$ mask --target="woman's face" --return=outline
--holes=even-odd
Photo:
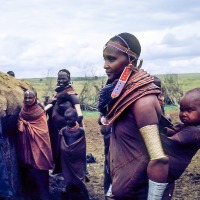
[[[107,46],[104,50],[103,53],[103,57],[105,62],[104,64],[104,68],[106,73],[108,77],[108,80],[112,81],[119,78],[125,67],[129,64],[128,59],[128,57],[122,52],[115,48],[111,46]]]
[[[24,94],[24,103],[26,106],[30,106],[33,105],[34,101],[35,103],[36,97],[36,96],[34,92],[30,91],[26,91]]]
[[[69,77],[67,73],[65,72],[60,72],[58,75],[57,81],[57,85],[61,87],[64,87],[68,85],[69,83]]]

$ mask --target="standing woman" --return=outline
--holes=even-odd
[[[167,180],[169,161],[163,150],[159,136],[158,125],[162,111],[157,97],[160,93],[160,89],[153,83],[153,79],[145,70],[140,69],[142,61],[137,68],[137,62],[140,55],[141,49],[140,43],[136,37],[129,33],[122,33],[110,39],[106,44],[103,51],[103,56],[105,61],[104,68],[108,77],[106,85],[100,92],[98,105],[99,111],[104,114],[101,120],[101,124],[108,125],[112,124],[112,131],[110,141],[109,157],[110,173],[112,184],[110,187],[112,194],[107,194],[107,199],[122,199],[130,200],[134,199],[143,200],[158,200],[162,199],[163,193],[167,185]]]
[[[65,126],[65,120],[64,115],[59,114],[58,109],[59,111],[59,106],[57,100],[58,95],[60,96],[67,94],[67,98],[70,103],[71,103],[73,108],[75,108],[78,114],[78,122],[81,126],[83,117],[80,107],[80,103],[78,97],[78,96],[70,82],[70,73],[69,71],[65,69],[61,69],[58,73],[57,82],[57,86],[59,86],[55,89],[55,93],[56,92],[51,101],[50,104],[44,107],[48,109],[52,104],[54,106],[47,110],[47,113],[49,117],[48,122],[51,140],[54,162],[55,162],[58,155],[58,148],[59,150],[58,141],[58,134],[61,129]],[[64,103],[66,102],[61,102]]]
[[[19,153],[18,152],[20,165],[22,181],[22,186],[24,195],[28,198],[45,200],[49,200],[49,170],[53,168],[53,160],[52,156],[51,147],[47,122],[46,114],[43,108],[37,101],[37,96],[36,92],[31,90],[27,90],[24,94],[24,104],[19,115],[18,123]]]

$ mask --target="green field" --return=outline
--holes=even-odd
[[[182,88],[184,92],[185,92],[191,89],[198,87],[200,87],[200,73],[193,73],[189,74],[178,74],[178,81]],[[155,75],[157,76],[162,80],[164,80],[165,75]]]
[[[83,89],[87,82],[87,93],[85,94],[88,99],[87,101],[90,102],[95,102],[97,98],[97,91],[95,90],[95,86],[99,88],[99,89],[104,85],[106,81],[106,77],[90,78],[86,77],[88,78],[72,78],[73,85],[77,93],[80,95]],[[44,100],[43,96],[46,95],[52,96],[56,87],[57,78],[53,77],[54,78],[39,78],[27,79],[23,79],[31,84],[37,92],[38,93],[38,97],[41,102]],[[177,75],[178,79],[178,82],[184,92],[197,87],[200,87],[200,73],[196,73],[198,74],[179,74]],[[162,81],[165,79],[165,75],[155,75],[158,76]],[[170,110],[172,109],[176,109],[176,107],[170,106],[166,108]]]

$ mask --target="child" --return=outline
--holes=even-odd
[[[85,174],[86,152],[86,143],[84,129],[77,124],[78,115],[76,111],[76,110],[71,107],[65,111],[64,115],[66,123],[66,127],[62,128],[60,132],[61,137],[60,142],[60,154],[61,160],[62,172],[64,176],[66,184],[66,190],[69,196],[69,197],[81,200],[82,199],[86,200],[89,199],[88,192],[85,183]],[[75,193],[80,196],[76,197],[72,197],[76,194]]]
[[[182,98],[180,102],[180,112],[179,116],[182,123],[176,125],[170,128],[165,128],[165,135],[161,135],[161,138],[165,153],[169,156],[170,160],[168,179],[169,184],[173,185],[174,181],[179,178],[190,163],[192,158],[195,154],[200,148],[200,88],[196,88],[187,92]],[[171,196],[172,198],[172,191]]]
[[[36,92],[30,90],[26,90],[24,94],[24,104],[19,115],[18,123],[19,153],[19,158],[22,177],[22,182],[24,194],[29,198],[34,198],[44,200],[49,200],[49,175],[48,170],[53,169],[53,162],[50,141],[47,123],[46,115],[44,110],[39,104],[37,100],[37,96]]]

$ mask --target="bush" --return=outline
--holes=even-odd
[[[167,105],[174,105],[178,106],[180,102],[180,99],[183,95],[183,91],[181,85],[179,83],[178,79],[178,75],[176,74],[168,74],[164,76],[164,80],[162,84],[162,90],[164,97],[166,106]]]

